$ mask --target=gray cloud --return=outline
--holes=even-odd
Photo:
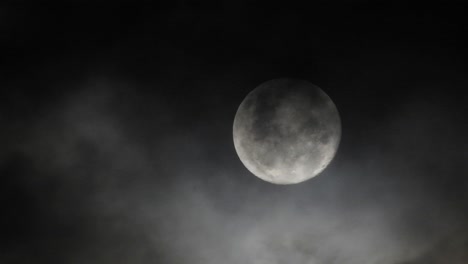
[[[41,113],[24,142],[16,146],[16,150],[24,155],[38,173],[27,180],[37,194],[38,210],[44,211],[44,221],[63,224],[63,233],[44,234],[42,240],[48,248],[36,248],[44,263],[180,263],[206,264],[225,263],[281,264],[286,263],[303,264],[375,264],[462,263],[467,257],[463,250],[466,246],[466,216],[462,211],[467,207],[466,196],[456,189],[451,194],[466,202],[453,204],[450,191],[444,189],[455,185],[449,181],[456,165],[465,169],[464,158],[455,146],[463,135],[451,119],[451,111],[413,103],[396,110],[395,116],[368,134],[368,144],[356,148],[357,156],[348,156],[343,152],[322,175],[298,186],[279,187],[265,183],[248,174],[236,158],[231,141],[211,136],[228,131],[214,122],[203,122],[195,117],[192,124],[182,124],[178,118],[177,109],[158,96],[146,97],[126,90],[109,81],[91,81],[90,88],[79,91]],[[3,256],[3,260],[16,259],[18,263],[29,263],[29,256],[20,257],[25,247],[19,246],[11,254]],[[49,182],[57,186],[47,195],[37,182]],[[209,147],[217,144],[223,146],[214,150]],[[48,252],[54,245],[58,253]]]

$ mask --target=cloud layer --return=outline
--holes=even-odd
[[[343,128],[343,144],[331,166],[319,176],[303,184],[292,186],[277,186],[260,181],[244,168],[235,154],[231,137],[232,116],[200,118],[183,113],[158,93],[131,92],[112,81],[100,80],[85,84],[88,88],[68,93],[63,99],[38,113],[21,140],[14,141],[2,153],[2,175],[10,175],[9,194],[3,194],[4,203],[14,204],[5,210],[11,221],[2,223],[6,230],[13,226],[10,235],[2,240],[8,250],[0,256],[1,263],[148,263],[234,264],[241,263],[264,264],[376,264],[463,263],[468,259],[465,251],[468,241],[466,179],[455,174],[466,173],[466,154],[459,148],[465,140],[459,117],[450,110],[438,104],[410,102],[395,110],[392,116],[372,131],[348,130],[355,137],[366,138],[366,145],[354,145],[346,139],[347,127]]]

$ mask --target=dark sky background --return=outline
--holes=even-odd
[[[83,6],[65,7],[24,4],[0,7],[0,178],[0,263],[55,263],[262,264],[464,264],[468,262],[468,135],[466,89],[468,85],[468,54],[466,8],[461,5],[379,5],[334,2],[292,9],[275,5],[250,7],[248,2],[234,1],[211,6],[200,6],[193,2],[176,1],[170,6]],[[237,157],[232,140],[232,124],[237,108],[247,93],[264,81],[281,77],[305,79],[321,87],[337,104],[342,120],[342,140],[335,159],[321,175],[301,184],[282,186],[266,183],[250,174]]]

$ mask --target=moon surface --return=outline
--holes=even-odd
[[[341,123],[338,111],[335,105],[328,95],[318,87],[304,80],[284,79],[274,79],[260,85],[247,95],[239,107],[234,120],[233,129],[234,146],[239,157],[248,170],[258,177],[268,182],[276,184],[296,184],[307,180],[317,175],[325,169],[335,156],[341,137]]]

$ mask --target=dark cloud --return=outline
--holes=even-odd
[[[280,187],[260,182],[240,166],[231,145],[223,136],[216,138],[195,130],[185,130],[186,124],[174,123],[174,108],[155,98],[149,100],[135,93],[121,92],[113,82],[91,81],[83,91],[73,94],[41,115],[29,132],[27,140],[3,161],[2,174],[6,180],[2,193],[8,219],[2,224],[7,232],[2,240],[8,253],[2,258],[6,261],[15,260],[24,263],[33,260],[46,263],[74,262],[103,263],[157,262],[170,263],[291,263],[420,263],[440,263],[449,256],[461,262],[465,244],[462,230],[466,230],[466,200],[453,201],[451,197],[465,197],[463,186],[451,181],[459,179],[452,173],[461,173],[463,159],[452,144],[459,144],[460,134],[439,138],[442,131],[456,131],[450,118],[450,111],[438,111],[433,115],[434,108],[410,103],[395,111],[395,118],[369,135],[368,146],[354,146],[362,152],[358,157],[340,155],[323,175],[301,185]],[[224,131],[215,123],[204,123],[202,130]],[[139,104],[149,102],[153,105],[143,114],[137,110]],[[174,126],[176,133],[164,133],[163,123]],[[211,144],[222,144],[221,151],[209,149]],[[422,130],[434,133],[422,135]]]

